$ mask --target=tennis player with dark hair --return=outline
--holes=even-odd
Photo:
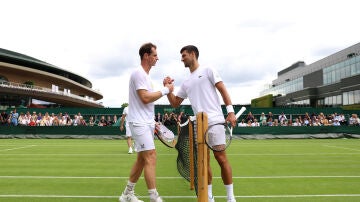
[[[189,45],[182,48],[180,52],[181,53],[182,61],[187,69],[189,68],[191,75],[184,81],[176,95],[170,92],[167,96],[170,103],[173,107],[179,107],[185,98],[189,98],[194,114],[201,112],[206,112],[208,116],[208,124],[211,125],[217,123],[226,122],[223,114],[219,97],[217,91],[217,89],[220,93],[228,113],[226,121],[230,122],[233,127],[236,125],[236,118],[230,97],[226,88],[218,72],[212,68],[200,67],[198,60],[199,52],[196,46]],[[227,192],[227,202],[236,202],[233,190],[232,169],[225,151],[214,151],[213,154],[221,169],[221,176]],[[209,143],[212,145],[221,145],[225,144],[225,133],[222,126],[217,127],[211,127],[209,130],[209,137],[212,136],[212,137]],[[209,173],[208,182],[208,192],[209,202],[215,201],[212,192],[212,173],[209,162],[208,173]],[[165,85],[172,84],[174,80],[169,77],[165,77],[163,83]]]
[[[137,158],[131,170],[129,179],[125,189],[119,199],[120,202],[143,202],[135,196],[134,190],[135,186],[143,171],[150,198],[150,202],[162,202],[162,199],[159,195],[156,189],[156,154],[154,140],[153,136],[155,127],[154,114],[155,116],[154,104],[153,102],[165,95],[173,91],[174,87],[173,84],[167,84],[159,91],[154,91],[149,73],[152,67],[155,66],[158,59],[156,45],[150,43],[146,43],[140,47],[139,52],[141,63],[141,67],[132,72],[129,83],[129,109],[127,117],[132,136],[135,142],[135,146],[137,154]]]

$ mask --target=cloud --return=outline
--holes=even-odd
[[[0,15],[3,30],[0,34],[0,43],[3,48],[28,55],[83,76],[92,82],[94,89],[99,89],[104,96],[103,102],[106,107],[117,107],[128,100],[128,79],[131,71],[139,66],[138,48],[145,42],[154,42],[158,47],[159,61],[151,71],[151,76],[157,87],[161,86],[163,76],[169,75],[175,78],[175,85],[180,85],[190,73],[182,64],[179,51],[183,46],[191,44],[196,45],[200,52],[199,62],[203,66],[209,66],[218,70],[230,92],[234,103],[250,103],[251,99],[257,97],[265,84],[271,83],[276,77],[277,72],[300,60],[309,64],[359,42],[360,30],[355,28],[358,10],[356,0],[331,1],[317,0],[319,1],[307,0],[298,1],[276,0],[240,1],[236,0],[220,1],[211,0],[205,1],[184,0],[176,3],[165,0],[148,1],[144,0],[123,1],[113,0],[100,1],[94,0],[50,0],[13,0],[2,2],[2,11]],[[167,103],[167,99],[161,99],[157,103]]]

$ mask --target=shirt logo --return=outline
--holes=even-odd
[[[199,75],[198,78],[201,78],[202,76],[203,75]]]

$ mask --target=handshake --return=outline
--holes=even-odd
[[[162,95],[166,95],[173,92],[174,90],[174,83],[173,85],[174,79],[172,79],[172,78],[168,76],[164,78],[163,81],[164,88],[161,91]]]

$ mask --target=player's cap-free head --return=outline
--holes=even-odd
[[[188,46],[184,46],[180,51],[181,54],[183,51],[187,51],[189,53],[194,52],[197,60],[199,57],[199,52],[197,47],[193,45],[186,45]]]

